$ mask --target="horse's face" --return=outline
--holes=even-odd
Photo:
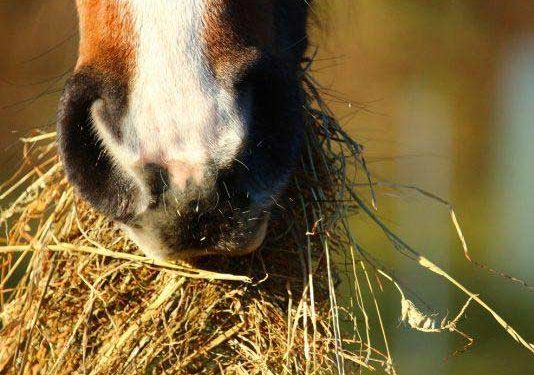
[[[106,215],[124,224],[130,236],[148,255],[159,258],[182,258],[207,254],[239,254],[254,250],[263,240],[271,206],[288,181],[297,157],[302,128],[301,97],[298,74],[300,61],[306,45],[307,0],[77,0],[80,25],[80,49],[76,71],[67,84],[60,105],[58,126],[60,151],[68,177],[81,196]]]

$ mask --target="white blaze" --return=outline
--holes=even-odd
[[[212,74],[203,52],[203,28],[204,0],[129,0],[128,4],[133,20],[136,57],[136,69],[130,85],[128,108],[120,126],[124,137],[120,144],[114,141],[104,126],[100,126],[98,114],[94,116],[95,125],[118,165],[136,175],[145,163],[157,163],[168,166],[171,179],[177,187],[183,187],[189,177],[200,182],[207,162],[214,161],[219,164],[225,164],[232,160],[244,137],[246,120],[243,108],[239,108],[234,93],[222,87]]]

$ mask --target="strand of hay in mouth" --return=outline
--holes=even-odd
[[[302,160],[286,194],[277,203],[266,241],[260,252],[237,259],[206,258],[193,266],[154,261],[143,256],[115,226],[78,199],[66,181],[56,154],[54,133],[46,133],[24,140],[24,165],[13,178],[0,187],[0,203],[11,202],[0,213],[0,261],[0,373],[93,374],[125,373],[242,374],[352,373],[364,369],[396,373],[377,295],[377,268],[371,257],[357,243],[349,225],[349,217],[358,209],[383,226],[354,187],[363,182],[372,186],[359,145],[349,137],[332,117],[310,77],[305,77],[308,123]],[[414,305],[385,270],[378,270],[398,288],[402,299],[402,317],[412,328],[430,332],[449,330],[462,334],[456,327],[467,306],[451,321],[438,323]],[[336,288],[342,277],[350,286],[350,303],[339,304]],[[425,260],[384,227],[386,233],[402,251],[419,261]],[[349,258],[350,271],[347,276],[336,264]],[[422,265],[444,277],[445,273],[429,261]],[[478,302],[475,294],[468,298]]]

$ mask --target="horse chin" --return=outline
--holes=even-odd
[[[174,250],[149,236],[145,236],[124,224],[121,226],[128,236],[139,248],[147,257],[159,261],[165,261],[186,263],[190,260],[201,258],[207,256],[221,256],[234,257],[243,256],[252,253],[260,248],[266,238],[270,215],[266,215],[263,219],[252,236],[242,243],[235,244],[232,246],[224,245],[226,246],[198,249],[186,249]]]
[[[269,220],[269,217],[265,217],[262,222],[259,226],[255,234],[252,238],[244,247],[234,249],[234,250],[227,253],[226,255],[233,256],[241,256],[249,254],[259,249],[263,243],[266,238]]]

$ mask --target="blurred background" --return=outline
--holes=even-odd
[[[318,51],[313,69],[332,108],[349,132],[365,146],[365,154],[373,175],[380,180],[418,186],[439,195],[454,204],[473,256],[476,260],[534,284],[534,140],[534,2],[530,0],[487,1],[483,0],[442,1],[406,0],[318,0],[317,16],[322,24],[314,28],[311,52]],[[0,181],[16,169],[21,159],[17,139],[36,127],[53,128],[58,97],[65,77],[75,63],[77,43],[77,23],[73,0],[2,0],[0,6]],[[435,261],[487,301],[530,341],[534,341],[534,300],[532,291],[472,266],[465,259],[446,208],[413,192],[395,193],[378,190],[378,206],[381,217],[419,251]],[[386,329],[390,332],[391,350],[401,374],[471,374],[476,371],[492,374],[534,374],[533,356],[513,341],[485,312],[473,305],[460,327],[475,338],[476,344],[466,353],[448,359],[449,354],[463,346],[464,340],[451,334],[425,334],[412,331],[399,322],[400,308],[398,294],[387,286],[382,293]],[[455,315],[465,301],[465,297],[396,253],[365,219],[356,215],[353,224],[360,241],[387,266],[394,268],[399,278],[436,313]]]

